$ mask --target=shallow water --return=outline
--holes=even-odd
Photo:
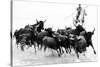
[[[87,52],[85,52],[85,56],[82,54],[80,54],[80,59],[77,59],[77,57],[74,51],[72,49],[72,53],[70,54],[65,54],[65,53],[60,57],[59,58],[56,52],[56,51],[49,49],[45,50],[47,51],[45,53],[42,49],[42,51],[37,51],[35,54],[34,47],[31,47],[28,49],[25,48],[25,51],[21,51],[19,47],[17,49],[17,47],[14,43],[13,46],[13,65],[16,66],[30,65],[28,66],[32,65],[36,65],[47,64],[51,64],[66,63],[70,63],[79,62],[83,62],[96,61],[97,60],[97,56],[95,55],[94,54],[92,49],[90,46],[87,50]]]

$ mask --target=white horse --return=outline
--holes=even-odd
[[[79,17],[79,21],[82,23],[84,23],[85,17],[86,15],[87,17],[87,14],[84,7],[83,9],[82,7],[82,9],[81,13]]]
[[[77,22],[75,21],[79,22],[74,25],[78,26],[76,25],[82,25],[83,26],[84,21],[85,23],[85,16],[87,16],[87,14],[85,10],[86,7],[82,8],[82,9],[79,16],[79,17],[77,21],[76,17],[78,14],[77,12],[74,19],[73,17],[73,22]]]

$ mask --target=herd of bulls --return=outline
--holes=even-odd
[[[58,56],[61,56],[64,52],[69,53],[71,53],[71,49],[73,49],[75,52],[78,58],[79,58],[79,53],[85,52],[87,47],[91,46],[93,49],[95,55],[96,53],[96,52],[93,46],[92,41],[92,35],[94,34],[95,28],[91,33],[90,31],[88,32],[84,29],[82,25],[79,25],[75,26],[75,29],[73,29],[70,27],[63,29],[58,29],[57,31],[53,31],[52,28],[44,28],[44,25],[45,21],[38,21],[36,20],[37,23],[33,25],[26,25],[25,27],[15,31],[13,37],[15,37],[16,41],[16,44],[19,45],[20,45],[22,51],[24,51],[24,46],[26,46],[30,47],[34,46],[34,50],[37,51],[36,48],[37,46],[38,48],[38,50],[44,49],[45,52],[47,48],[49,48],[57,51]]]

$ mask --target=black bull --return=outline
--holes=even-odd
[[[69,50],[70,48],[70,39],[66,36],[58,34],[59,35],[55,35],[55,37],[44,36],[42,39],[42,46],[44,46],[44,50],[45,52],[46,48],[48,48],[56,50],[58,54],[59,57],[62,53],[63,52],[62,47],[64,47],[67,53],[68,48]]]
[[[36,41],[37,39],[37,43],[38,49],[40,45],[42,47],[39,49],[42,49],[43,44],[42,46],[43,41],[42,40],[45,36],[52,37],[53,37],[53,32],[54,31],[50,30],[50,28],[46,29],[46,30],[39,33],[38,33],[37,37]]]
[[[75,35],[74,40],[69,39],[71,38],[65,38],[67,37],[62,35],[60,36],[56,36],[55,38],[49,37],[47,37],[47,36],[43,38],[43,44],[45,47],[46,50],[46,47],[53,49],[57,51],[58,49],[60,52],[61,55],[61,48],[59,47],[64,47],[65,49],[69,49],[67,48],[71,49],[70,46],[73,47],[76,53],[78,58],[79,58],[79,54],[77,53],[80,53],[85,52],[87,47],[90,46],[92,46],[93,50],[94,50],[94,54],[96,54],[96,53],[93,46],[92,41],[92,38],[91,40],[93,33],[94,35],[94,29],[93,32],[85,32],[84,35],[77,36],[75,34],[74,37]],[[81,36],[81,38],[79,39],[76,37],[80,37]],[[58,54],[59,56],[59,53]]]
[[[66,36],[63,37],[59,36],[53,37],[51,33],[50,35],[50,32],[46,31],[44,32],[40,32],[41,30],[37,33],[39,33],[37,37],[36,35],[36,39],[34,39],[35,36],[35,31],[33,32],[28,31],[30,30],[26,31],[25,31],[21,29],[21,30],[15,32],[15,34],[14,34],[16,37],[17,42],[19,42],[23,44],[27,43],[25,44],[28,45],[31,43],[31,44],[35,44],[31,42],[34,42],[34,40],[38,43],[40,42],[41,46],[42,46],[46,47],[44,48],[46,51],[46,48],[50,48],[56,50],[59,56],[61,55],[61,47],[64,47],[65,49],[70,48],[71,50],[70,46],[72,46],[74,48],[77,55],[79,58],[78,53],[83,53],[81,52],[86,51],[86,47],[91,46],[92,46],[93,49],[95,54],[96,54],[96,53],[92,44],[92,38],[91,40],[93,33],[94,35],[94,29],[93,32],[85,32],[85,33],[84,37],[86,41],[82,40],[79,40],[75,38],[74,40],[69,40],[71,39],[64,37]],[[42,29],[43,27],[43,25],[40,25],[38,28]],[[23,49],[22,46],[24,45],[21,45],[22,50]],[[77,32],[76,29],[75,32]],[[33,35],[34,33],[34,37]],[[36,44],[38,45],[40,44]]]
[[[86,47],[92,46],[91,47],[93,48],[94,54],[96,54],[96,50],[95,52],[92,42],[92,36],[94,33],[95,29],[91,32],[85,32],[84,35],[81,36],[81,39],[77,39],[77,37],[76,35],[74,40],[70,40],[72,41],[70,42],[72,47],[73,47],[76,53],[78,58],[79,58],[79,54],[77,53],[81,53],[85,51],[86,51]]]
[[[14,37],[16,38],[16,42],[17,46],[19,43],[21,47],[21,50],[25,50],[23,48],[25,45],[30,46],[32,46],[32,44],[35,46],[34,42],[36,41],[36,37],[38,32],[41,32],[42,29],[44,29],[44,22],[46,21],[40,21],[38,22],[37,20],[37,23],[33,25],[28,25],[24,27],[26,28],[22,28],[18,30],[17,29],[14,33]]]
[[[50,48],[56,50],[58,54],[58,56],[61,56],[61,52],[60,45],[56,37],[51,38],[53,37],[49,37],[45,36],[43,39],[44,50],[45,52],[46,48]]]

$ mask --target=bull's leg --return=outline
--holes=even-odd
[[[71,49],[69,47],[68,49],[68,53],[70,54],[71,53]]]
[[[18,45],[17,43],[17,47],[18,49]]]
[[[47,47],[45,46],[44,46],[44,50],[45,52]]]
[[[79,59],[79,55],[77,49],[74,49],[76,53],[78,59]]]
[[[79,55],[77,50],[76,53],[79,60]]]
[[[69,53],[71,53],[71,48],[69,48]]]
[[[69,46],[69,53],[71,53],[71,46]]]
[[[62,47],[60,47],[59,50],[61,54],[64,53],[64,49],[63,51]]]
[[[24,45],[21,45],[21,50],[24,51]]]
[[[42,50],[42,46],[40,46],[40,50]]]
[[[83,52],[83,56],[86,56],[85,53],[86,52]]]
[[[92,49],[93,47],[94,54],[96,54],[96,52],[92,44],[91,45]]]
[[[96,53],[96,52],[92,43],[92,42],[91,40],[90,44],[93,49],[94,53],[95,55]]]
[[[36,54],[36,43],[34,43],[34,48]]]
[[[64,50],[62,48],[62,53],[64,53]]]
[[[69,49],[65,48],[67,54],[68,54],[68,50]]]
[[[67,48],[69,54],[70,51],[69,48]]]
[[[31,43],[30,41],[30,47],[32,47],[32,44],[36,44],[33,42]]]
[[[59,58],[61,56],[58,50],[57,51]]]
[[[61,55],[63,50],[63,49],[59,48],[59,51]]]
[[[71,48],[67,48],[69,54],[71,52],[70,49]]]
[[[28,45],[26,49],[30,48],[29,47]]]
[[[36,54],[36,45],[34,43],[34,49]]]
[[[41,43],[40,45],[40,50],[42,50],[42,46],[43,47]]]
[[[18,49],[18,44],[19,44],[17,39],[16,41],[17,47]]]
[[[39,44],[37,42],[37,48],[39,51]]]
[[[39,50],[42,50],[42,43],[40,42],[38,42],[37,46]]]
[[[30,43],[31,42],[26,42],[27,46],[28,47],[26,48],[27,50],[30,46],[31,48]]]
[[[61,51],[60,46],[57,50],[57,47],[55,50],[57,51],[59,58],[61,55]]]

